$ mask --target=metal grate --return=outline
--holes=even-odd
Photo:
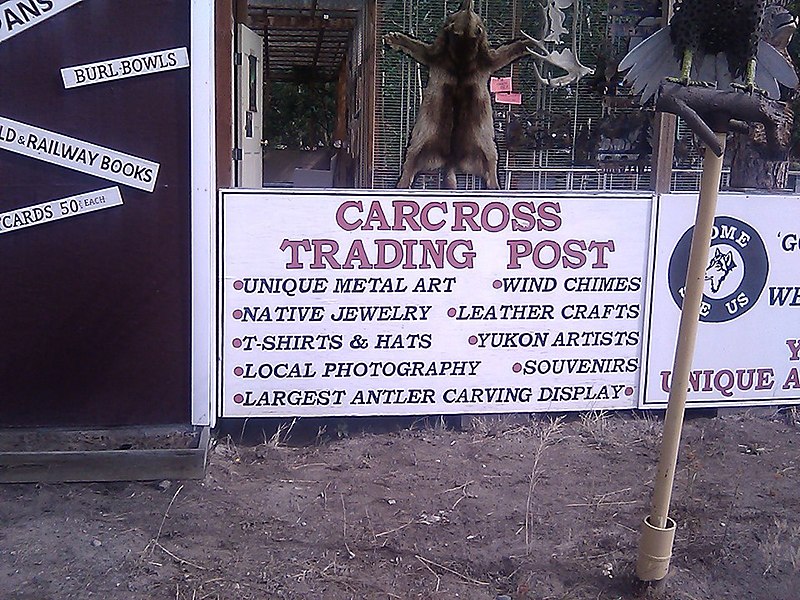
[[[249,0],[248,5],[249,26],[263,34],[265,39],[265,79],[272,81],[294,82],[304,78],[312,78],[318,81],[335,81],[342,61],[346,55],[350,44],[351,33],[356,23],[356,8],[348,4],[339,5],[328,2],[316,3],[306,8],[286,5],[282,0]]]
[[[597,89],[597,78],[587,78],[565,88],[555,89],[537,82],[530,60],[524,58],[495,75],[513,77],[514,89],[522,94],[522,106],[512,106],[494,103],[494,122],[499,155],[499,175],[501,186],[511,189],[644,189],[649,187],[649,159],[636,167],[596,168],[580,156],[579,136],[586,136],[607,116],[627,112],[636,113],[641,110],[630,101],[607,103]],[[427,75],[426,70],[411,59],[380,45],[378,52],[374,188],[393,188],[399,176],[405,151],[416,117]],[[583,0],[580,4],[581,18],[577,19],[577,53],[583,63],[594,67],[600,55],[619,56],[626,50],[631,29],[625,20],[640,20],[645,12],[658,10],[657,0],[641,0],[636,10],[607,11],[607,4]],[[460,0],[379,0],[377,24],[378,39],[388,32],[403,31],[428,42],[433,40],[447,15],[460,7]],[[492,46],[497,46],[519,36],[520,29],[538,38],[543,33],[541,0],[476,0],[476,9],[486,24]],[[550,139],[544,144],[516,144],[507,133],[522,122],[527,131],[548,132]],[[415,187],[439,188],[441,183],[439,174],[424,174],[417,178]],[[459,188],[475,189],[484,185],[478,177],[459,175]],[[568,11],[567,29],[572,30],[573,13]]]

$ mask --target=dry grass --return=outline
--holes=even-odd
[[[640,413],[634,413],[632,419],[626,424],[629,430],[633,439],[633,443],[639,443],[650,449],[659,448],[663,430],[663,420],[651,412],[642,412]]]
[[[264,432],[264,445],[271,448],[276,449],[287,443],[290,438],[293,429],[297,421],[296,417],[289,423],[281,422],[278,426],[276,431],[268,440]]]
[[[788,425],[794,428],[800,428],[800,408],[797,406],[792,406],[786,408],[784,412],[785,418]]]
[[[580,413],[580,421],[582,430],[599,446],[609,441],[609,420],[611,416],[606,410],[593,411],[584,412]]]
[[[536,438],[537,442],[534,453],[532,466],[530,471],[528,492],[526,500],[525,521],[524,525],[526,554],[530,554],[531,550],[531,539],[530,535],[532,526],[532,504],[535,488],[541,475],[539,467],[543,455],[546,449],[559,441],[556,437],[561,433],[563,422],[563,417],[559,417],[545,421],[539,421],[533,430],[533,434]]]
[[[788,520],[775,518],[774,527],[769,530],[765,539],[759,542],[759,549],[764,556],[767,565],[763,574],[766,575],[770,572],[779,568],[788,568],[794,571],[800,570],[800,525],[790,523]]]
[[[468,418],[468,430],[472,433],[480,437],[488,437],[501,435],[529,424],[530,419],[529,415],[525,414],[510,413],[510,414],[473,415]]]

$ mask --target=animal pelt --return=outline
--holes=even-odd
[[[456,189],[456,172],[475,174],[482,177],[489,188],[499,189],[497,174],[498,151],[495,144],[491,100],[488,84],[491,74],[527,54],[527,42],[520,40],[492,49],[489,44],[484,24],[473,8],[473,0],[464,0],[459,10],[448,17],[433,43],[428,44],[399,32],[387,34],[383,39],[391,48],[404,52],[429,69],[428,83],[423,93],[422,104],[412,132],[398,187],[411,187],[418,172],[440,169],[445,172],[445,183],[448,188]]]

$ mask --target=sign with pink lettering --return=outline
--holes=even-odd
[[[650,195],[584,195],[351,191],[339,193],[303,191],[222,191],[220,291],[222,416],[308,416],[525,412],[626,408],[637,406],[640,359],[640,338],[651,201]]]
[[[780,196],[731,194],[720,196],[713,230],[698,332],[687,402],[688,406],[737,406],[800,402],[800,224],[800,205],[796,197]],[[696,204],[696,194],[678,194],[659,197],[654,214],[654,227],[657,233],[651,264],[651,293],[646,317],[642,407],[663,408],[667,402]]]

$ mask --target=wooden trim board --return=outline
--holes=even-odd
[[[210,436],[210,427],[205,426],[194,428],[198,433],[196,448],[105,450],[0,452],[0,483],[42,483],[75,482],[124,481],[176,479],[203,479],[205,472]],[[137,431],[144,431],[146,436],[147,428],[138,428]]]

